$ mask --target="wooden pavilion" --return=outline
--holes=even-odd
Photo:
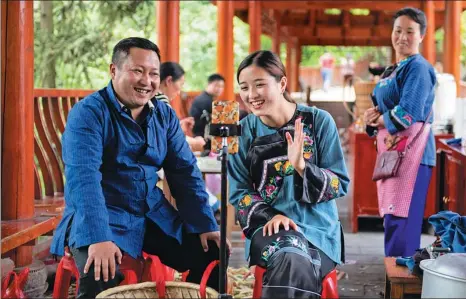
[[[32,1],[7,1],[1,0],[1,85],[2,163],[1,213],[2,227],[2,257],[11,257],[19,267],[30,264],[33,257],[40,257],[42,252],[47,252],[47,244],[37,243],[37,238],[52,232],[59,220],[59,214],[53,212],[53,204],[63,202],[63,180],[59,132],[63,132],[68,112],[74,103],[91,92],[79,90],[34,90],[34,29]],[[225,99],[235,100],[234,88],[233,16],[237,16],[250,25],[250,51],[260,50],[260,34],[266,34],[272,37],[274,52],[280,52],[280,43],[286,43],[287,58],[286,62],[293,92],[298,89],[298,76],[302,45],[391,46],[390,36],[392,28],[391,17],[396,10],[406,6],[421,8],[426,12],[429,24],[422,51],[424,56],[432,63],[436,62],[434,29],[443,27],[445,31],[443,58],[444,71],[454,75],[459,87],[460,75],[460,15],[466,7],[466,1],[365,1],[236,1],[211,1],[218,9],[217,71],[226,78]],[[179,36],[179,1],[157,1],[157,19],[158,41],[164,60],[179,61],[179,39],[173,37]],[[349,10],[354,8],[364,8],[370,10],[369,15],[353,15]],[[325,9],[341,8],[341,15],[326,15]],[[174,106],[180,112],[181,102]],[[37,165],[42,169],[40,174]]]

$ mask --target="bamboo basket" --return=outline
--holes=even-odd
[[[186,282],[165,282],[165,292],[164,296],[159,296],[155,282],[146,282],[137,284],[120,286],[108,289],[98,294],[95,298],[218,298],[220,294],[210,287],[205,287],[205,296],[201,295],[200,285]]]
[[[354,84],[354,88],[356,97],[355,102],[355,113],[357,118],[362,118],[365,111],[373,106],[371,98],[371,95],[376,84],[375,82],[363,81],[359,81]]]

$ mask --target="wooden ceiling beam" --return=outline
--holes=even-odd
[[[304,38],[299,39],[300,44],[303,46],[309,45],[328,46],[387,46],[391,46],[391,38],[379,38],[369,37],[358,37],[344,38],[340,37],[334,38],[325,37],[325,38],[310,37]]]
[[[407,6],[420,8],[421,4],[419,0],[403,0],[385,1],[363,0],[357,1],[335,0],[307,1],[291,0],[289,1],[264,1],[262,4],[264,8],[269,8],[278,10],[299,9],[313,9],[318,10],[334,8],[345,10],[356,8],[363,8],[373,10],[397,10]]]
[[[320,26],[313,30],[309,27],[294,27],[286,26],[282,27],[283,33],[288,36],[292,36],[296,37],[300,39],[313,38],[321,39],[325,38],[338,39],[350,39],[350,40],[359,38],[363,39],[372,38],[391,39],[391,34],[392,28],[386,26],[381,25],[372,27],[362,26],[353,26],[346,28],[339,26]],[[377,35],[372,34],[376,31]]]
[[[283,10],[296,8],[305,9],[317,9],[337,8],[342,9],[361,8],[365,8],[373,10],[390,10],[394,11],[407,6],[421,8],[420,0],[402,1],[379,1],[365,0],[359,1],[357,5],[352,1],[347,1],[343,0],[335,1],[326,0],[320,1],[263,1],[268,3],[263,7],[267,8]],[[235,10],[248,10],[248,0],[234,0],[233,2]],[[434,1],[435,5],[435,11],[442,12],[445,10],[445,1]],[[463,10],[466,10],[466,1],[463,1]],[[215,5],[216,5],[216,1],[210,1]]]

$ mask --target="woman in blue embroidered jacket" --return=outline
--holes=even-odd
[[[250,241],[250,253],[249,258],[250,266],[256,265],[266,268],[262,293],[262,297],[267,298],[286,297],[291,298],[304,297],[308,298],[320,297],[322,279],[342,260],[341,230],[335,200],[346,193],[349,180],[335,123],[328,113],[319,109],[295,104],[286,92],[287,79],[284,67],[278,56],[269,51],[258,51],[246,57],[240,65],[237,74],[241,99],[253,113],[241,120],[242,132],[238,153],[230,158],[229,167],[230,201],[235,207],[243,232]]]
[[[392,35],[392,43],[396,53],[397,64],[387,69],[373,91],[374,107],[365,112],[364,119],[370,135],[378,134],[378,146],[382,145],[384,150],[404,150],[408,141],[422,129],[426,129],[425,133],[420,134],[406,154],[414,163],[402,162],[400,167],[407,167],[394,178],[383,179],[377,182],[380,215],[384,217],[385,241],[385,256],[411,256],[420,246],[421,229],[427,193],[433,167],[435,163],[435,144],[434,137],[429,125],[432,121],[430,114],[434,98],[434,87],[436,83],[436,77],[433,67],[419,53],[419,45],[422,41],[427,27],[427,22],[424,12],[414,8],[404,8],[395,14]],[[408,137],[407,141],[403,142],[403,136]],[[394,184],[395,180],[399,180],[400,184]],[[426,126],[421,125],[427,120]]]

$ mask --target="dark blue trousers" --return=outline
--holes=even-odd
[[[401,256],[412,256],[419,247],[421,238],[423,217],[424,213],[428,189],[432,173],[432,168],[433,167],[421,164],[418,171],[411,202],[407,218],[394,216],[390,214],[385,214],[384,219],[385,245],[385,256],[392,256],[396,257]]]

